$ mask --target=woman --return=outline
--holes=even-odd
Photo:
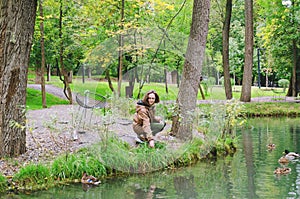
[[[143,99],[138,101],[136,107],[136,112],[134,116],[133,123],[133,129],[136,134],[137,134],[138,138],[149,143],[149,147],[154,148],[154,141],[153,136],[155,136],[158,132],[162,131],[165,126],[165,122],[159,117],[155,117],[155,103],[159,103],[160,100],[158,95],[154,90],[150,90],[152,91],[147,92],[143,98]]]

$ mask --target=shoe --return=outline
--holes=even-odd
[[[143,144],[145,142],[141,140],[141,139],[137,137],[135,138],[136,144]]]
[[[170,131],[168,135],[172,137],[176,137],[176,133],[175,135],[171,130],[171,133]]]

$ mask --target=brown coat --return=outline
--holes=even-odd
[[[152,140],[153,135],[150,126],[151,123],[155,123],[160,122],[160,118],[159,117],[155,117],[155,107],[154,105],[150,106],[146,104],[145,104],[141,101],[139,101],[136,106],[136,112],[133,119],[133,130],[137,133],[140,138],[143,138],[148,141]]]

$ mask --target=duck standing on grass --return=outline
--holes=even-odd
[[[84,172],[82,178],[81,177],[81,182],[82,184],[93,185],[97,185],[101,183],[102,182],[93,176],[89,175],[88,176],[86,172]]]
[[[294,152],[290,152],[290,151],[286,149],[283,153],[287,159],[292,160],[293,160],[300,157],[300,155],[298,153]]]

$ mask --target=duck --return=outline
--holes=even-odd
[[[86,171],[85,173],[84,171],[82,178],[81,177],[81,182],[82,184],[93,185],[97,185],[101,183],[102,182],[95,177],[91,175],[87,175]]]
[[[284,167],[282,168],[278,167],[274,170],[274,174],[280,175],[289,174],[291,172],[291,168]]]
[[[282,164],[286,164],[289,163],[290,160],[285,156],[283,156],[277,161]]]
[[[268,149],[269,151],[270,149],[270,151],[275,149],[276,145],[272,143],[268,143],[270,144],[266,145]]]
[[[294,160],[295,158],[299,158],[300,156],[298,153],[294,152],[290,152],[290,151],[286,149],[283,153],[287,159],[288,158],[290,160]]]

